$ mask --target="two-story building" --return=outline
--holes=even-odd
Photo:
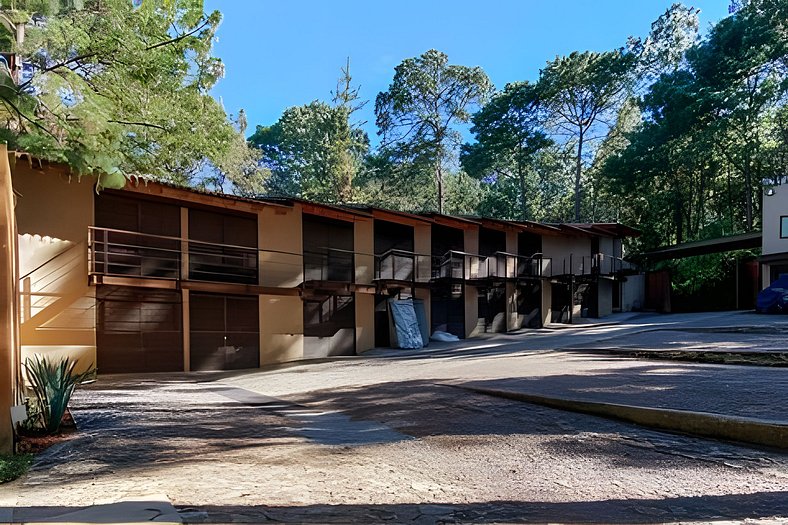
[[[436,214],[412,214],[366,206],[333,206],[296,199],[250,198],[202,192],[155,182],[129,182],[124,189],[96,191],[95,178],[74,176],[63,166],[20,159],[13,167],[19,263],[20,335],[23,355],[37,354],[77,356],[85,367],[94,363],[101,373],[246,369],[287,361],[357,353],[392,342],[389,298],[413,298],[423,305],[430,331],[443,330],[467,338],[483,333],[538,328],[552,322],[571,322],[583,316],[600,317],[639,303],[621,299],[639,293],[634,269],[623,260],[622,239],[638,232],[617,224],[544,224]]]

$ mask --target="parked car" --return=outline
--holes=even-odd
[[[788,314],[788,274],[781,274],[777,280],[768,287],[761,291],[758,295],[756,303],[756,311],[760,313],[781,313]]]

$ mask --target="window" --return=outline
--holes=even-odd
[[[783,239],[788,239],[788,216],[781,216],[780,219],[780,238]]]

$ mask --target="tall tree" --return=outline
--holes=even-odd
[[[255,167],[253,159],[236,153],[245,145],[224,110],[208,92],[225,71],[221,62],[210,53],[221,16],[219,12],[205,13],[202,0],[146,0],[136,9],[129,0],[103,0],[65,1],[17,0],[2,14],[23,22],[25,38],[15,37],[13,50],[32,72],[15,83],[5,77],[0,88],[0,117],[5,123],[1,136],[11,146],[51,160],[69,163],[78,173],[99,173],[102,184],[123,184],[125,175],[145,175],[187,184],[208,166],[224,170],[233,158],[246,163],[236,174]]]
[[[716,129],[721,139],[717,142],[726,146],[719,150],[744,180],[745,228],[749,231],[753,230],[758,201],[755,197],[755,188],[763,177],[763,154],[764,118],[783,98],[788,89],[786,74],[788,67],[788,4],[774,0],[751,1],[738,9],[733,16],[721,21],[712,28],[706,40],[688,52],[688,62],[697,79],[697,96],[714,118],[710,125]]]
[[[500,187],[508,187],[504,180],[511,178],[516,181],[517,200],[519,204],[520,218],[524,220],[530,218],[528,180],[533,178],[535,157],[538,151],[550,145],[551,141],[541,129],[538,111],[539,95],[535,86],[526,82],[506,84],[503,91],[498,93],[478,112],[473,116],[471,132],[475,135],[476,143],[464,145],[461,157],[462,165],[466,172],[480,179],[501,182]]]
[[[462,140],[456,126],[470,121],[472,110],[486,101],[492,93],[493,88],[487,76],[480,67],[450,65],[446,54],[433,49],[417,57],[407,59],[395,68],[395,76],[387,91],[378,94],[375,106],[376,122],[385,147],[396,149],[400,158],[408,158],[411,162],[428,163],[432,168],[436,193],[438,211],[443,212],[445,203],[444,186],[444,174],[447,165],[455,156]]]
[[[344,202],[349,192],[348,172],[356,169],[347,163],[360,163],[368,148],[367,135],[358,136],[351,127],[345,108],[330,105],[321,101],[315,101],[307,105],[288,108],[276,123],[271,126],[259,126],[249,140],[251,144],[261,150],[262,165],[272,172],[267,182],[267,192],[277,195],[294,196],[329,203]],[[349,137],[354,139],[348,144]]]
[[[575,160],[574,193],[574,221],[580,221],[583,183],[584,154],[593,159],[593,147],[605,136],[612,125],[618,110],[626,99],[632,84],[632,73],[637,57],[633,54],[618,50],[604,53],[576,52],[548,63],[546,68],[541,71],[537,87],[542,95],[542,102],[548,114],[549,124],[556,136],[562,136],[566,141],[574,144]]]
[[[360,153],[365,153],[368,145],[368,137],[361,127],[367,122],[358,122],[353,120],[353,115],[365,107],[368,102],[360,97],[360,86],[354,86],[350,70],[350,59],[348,58],[345,66],[341,68],[341,75],[337,82],[336,90],[332,94],[334,103],[337,109],[345,115],[348,125],[338,128],[334,145],[337,150],[339,177],[339,201],[344,202],[350,202],[353,197],[353,184],[355,177],[362,165]]]

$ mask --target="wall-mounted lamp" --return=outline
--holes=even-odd
[[[765,195],[768,196],[773,196],[775,195],[775,191],[774,188],[768,188],[766,191]]]

